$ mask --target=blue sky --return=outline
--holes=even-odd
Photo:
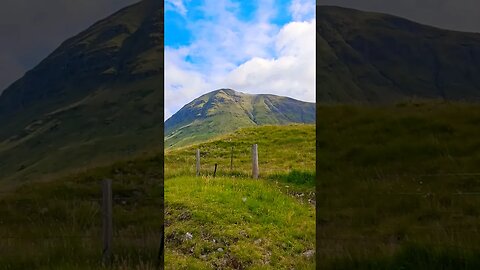
[[[165,0],[165,117],[168,118],[184,105],[202,94],[221,88],[229,88],[248,93],[268,93],[282,95],[313,102],[315,98],[315,2],[311,0],[266,0],[262,1],[204,0]]]

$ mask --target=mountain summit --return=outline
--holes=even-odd
[[[165,122],[165,141],[166,147],[185,145],[185,144],[210,138],[216,135],[232,132],[237,128],[268,124],[281,125],[295,123],[315,123],[315,104],[296,100],[291,98],[266,94],[248,94],[228,89],[220,89],[201,96],[186,105]]]
[[[85,166],[96,166],[101,162],[109,162],[113,159],[137,152],[147,147],[152,148],[154,142],[161,146],[161,139],[163,132],[163,65],[163,1],[145,0],[121,10],[111,16],[96,23],[81,33],[67,40],[39,64],[5,90],[0,98],[0,181],[7,177],[18,181],[71,168],[77,168]]]
[[[162,49],[161,16],[162,8],[159,1],[153,0],[145,0],[139,3],[121,10],[113,15],[95,24],[83,32],[65,42],[38,65],[31,70],[5,90],[0,99],[0,117],[8,117],[14,114],[24,113],[34,107],[41,112],[51,111],[52,107],[68,103],[94,91],[101,85],[110,85],[114,83],[129,83],[140,80],[162,72],[162,64],[159,58],[163,53]]]
[[[453,100],[480,101],[480,34],[444,30],[420,24],[394,16],[331,6],[317,6],[316,18],[317,28],[316,61],[317,83],[317,98],[323,103],[387,103],[414,98]]]

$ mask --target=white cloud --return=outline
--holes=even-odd
[[[206,82],[201,73],[195,70],[193,66],[184,60],[186,55],[188,54],[188,48],[173,49],[166,47],[165,50],[165,78],[164,82],[165,92],[164,91],[165,99],[165,119],[167,119],[181,107],[198,96],[199,94],[207,91],[211,86]]]
[[[315,20],[292,22],[280,28],[276,25],[270,22],[275,14],[275,7],[273,1],[260,1],[254,19],[247,21],[240,20],[235,12],[238,4],[225,0],[207,0],[202,8],[209,20],[194,21],[185,26],[193,33],[192,38],[193,42],[188,46],[178,49],[165,47],[165,118],[169,117],[184,105],[202,94],[221,88],[230,88],[249,93],[269,93],[287,96],[307,101],[315,101]],[[303,18],[309,15],[302,11]],[[293,0],[292,5],[298,1]]]
[[[223,81],[224,84],[229,84],[232,88],[254,93],[270,93],[288,96],[307,101],[315,101],[315,19],[308,22],[293,22],[288,24],[283,27],[276,37],[275,47],[278,56],[275,58],[263,58],[255,57],[241,65],[229,73]]]
[[[187,11],[187,10],[183,2],[183,0],[166,0],[165,3],[165,9],[175,11],[184,16],[186,15]]]
[[[196,63],[205,73],[222,75],[221,73],[234,68],[239,64],[255,56],[266,57],[271,55],[270,48],[273,43],[273,36],[278,30],[278,26],[268,23],[267,13],[257,13],[255,20],[247,22],[238,19],[235,8],[236,4],[226,0],[220,1],[212,1],[208,0],[203,8],[207,16],[212,16],[214,19],[195,21],[188,26],[193,35],[195,42],[190,45],[190,54],[196,56]],[[262,9],[268,9],[265,7],[265,2],[262,2]],[[273,5],[269,7],[273,10]]]
[[[311,0],[292,0],[292,2],[289,8],[290,13],[291,12],[292,16],[295,21],[299,21],[308,20],[315,16],[315,7],[316,3]]]

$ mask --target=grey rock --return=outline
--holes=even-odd
[[[306,258],[310,258],[314,256],[315,255],[315,251],[313,250],[308,250],[301,255],[305,256]]]

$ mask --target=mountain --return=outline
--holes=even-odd
[[[480,34],[444,30],[420,24],[394,16],[330,6],[317,6],[316,18],[317,30],[317,97],[321,103],[388,103],[411,98],[475,101],[480,101]]]
[[[266,94],[255,95],[238,92],[231,89],[220,89],[201,96],[187,104],[165,122],[165,147],[179,146],[198,141],[208,139],[220,134],[229,133],[241,127],[247,127],[261,125],[282,125],[294,123],[314,123],[316,107],[314,103],[309,103],[300,101],[286,97]]]
[[[162,1],[152,0],[145,0],[121,10],[111,16],[96,23],[83,32],[67,40],[40,63],[4,91],[0,98],[0,180],[11,179],[20,181],[73,168],[92,166],[124,156],[133,154],[156,145],[162,148],[163,126],[163,6]]]

